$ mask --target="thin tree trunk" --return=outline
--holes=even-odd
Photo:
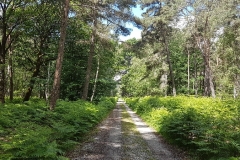
[[[236,99],[237,95],[236,85],[234,83],[233,94],[234,99]]]
[[[194,76],[193,89],[195,92],[195,96],[199,95],[198,94],[198,90],[201,86],[202,85],[198,85],[197,75],[198,77],[197,70],[197,57],[195,53],[196,58],[195,56],[194,61]]]
[[[58,56],[56,62],[56,66],[54,78],[53,87],[51,94],[50,106],[50,110],[54,110],[55,106],[56,106],[56,102],[59,97],[60,87],[60,80],[61,76],[62,64],[64,53],[64,46],[66,37],[67,21],[68,20],[69,4],[70,0],[65,0],[64,3],[65,1],[62,12],[62,17],[60,31],[60,36],[58,52]]]
[[[87,69],[86,74],[85,81],[83,89],[82,99],[85,100],[87,99],[88,95],[88,90],[89,86],[90,78],[92,67],[92,62],[95,51],[95,38],[96,34],[97,22],[96,15],[95,6],[93,9],[93,25],[91,39],[90,52],[88,58]]]
[[[47,82],[45,88],[45,93],[46,101],[50,100],[49,99],[49,90],[50,76],[50,68],[51,66],[49,61],[47,72]]]
[[[13,99],[13,70],[12,55],[12,47],[10,46],[9,51],[9,61],[8,68],[9,82],[9,91],[10,101],[14,100]],[[10,35],[9,37],[9,41],[12,41],[10,39]],[[8,44],[10,45],[11,45],[12,44]]]
[[[188,67],[188,96],[190,93],[190,54],[188,49],[187,47],[188,57],[188,65],[187,63]]]
[[[96,90],[97,82],[99,73],[100,63],[99,56],[97,59],[97,69],[95,78],[94,83],[93,92],[91,97],[91,101],[92,103]]]
[[[9,59],[9,84],[10,86],[9,91],[10,101],[14,100],[13,99],[13,94],[14,90],[13,85],[13,71],[12,60],[12,53],[10,53],[11,55],[8,56],[10,56]]]

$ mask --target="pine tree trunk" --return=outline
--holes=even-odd
[[[98,56],[97,61],[97,69],[94,82],[93,92],[91,98],[91,102],[92,102],[95,95],[97,83],[98,77],[100,66],[100,61]]]
[[[88,95],[88,91],[90,79],[91,72],[92,68],[92,64],[93,58],[95,51],[95,41],[96,31],[97,23],[95,7],[93,9],[93,25],[91,39],[90,52],[88,58],[87,69],[86,74],[85,81],[83,89],[82,99],[85,100],[87,99]]]
[[[211,42],[210,37],[209,39],[207,32],[208,34],[209,24],[209,17],[207,16],[205,20],[205,22],[202,35],[196,34],[194,35],[197,43],[198,47],[202,53],[203,58],[204,62],[204,90],[203,95],[206,96],[210,97],[211,95],[214,99],[216,97],[215,92],[213,81],[212,70],[211,72],[210,61],[210,54]]]
[[[165,39],[164,42],[165,48],[167,55],[167,63],[168,61],[170,75],[172,87],[172,92],[173,96],[176,96],[176,91],[175,80],[173,71],[171,59],[170,60],[171,54],[169,50],[167,41],[165,37],[163,38]]]
[[[212,73],[210,65],[210,40],[205,40],[204,49],[203,57],[204,61],[205,68],[204,83],[204,96],[208,96],[208,97],[212,96],[214,98],[216,97],[215,92],[213,81]]]
[[[62,64],[64,53],[64,47],[66,36],[67,24],[69,8],[69,4],[70,0],[65,0],[65,1],[62,12],[62,17],[60,31],[60,36],[58,52],[58,56],[56,62],[56,66],[54,78],[53,87],[51,94],[50,106],[50,110],[54,110],[54,109],[56,105],[57,99],[59,98],[60,90],[60,80],[61,76]]]

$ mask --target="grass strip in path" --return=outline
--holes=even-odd
[[[178,156],[178,155],[174,153],[175,151],[172,147],[166,144],[164,140],[160,137],[156,135],[156,131],[151,128],[136,115],[125,103],[123,103],[125,110],[129,116],[129,119],[132,119],[132,123],[133,123],[137,131],[136,131],[142,138],[145,142],[146,145],[144,146],[148,147],[152,154],[152,157],[154,157],[154,159],[163,160],[181,160],[182,158]]]
[[[122,149],[122,160],[147,160],[153,160],[154,158],[146,142],[138,131],[136,127],[136,126],[132,120],[131,116],[128,113],[123,104],[122,106]]]

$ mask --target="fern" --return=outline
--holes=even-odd
[[[203,159],[209,159],[212,157],[233,157],[240,156],[240,118],[240,101],[230,99],[226,100],[215,99],[200,97],[201,98],[179,96],[177,97],[154,97],[132,98],[127,98],[126,100],[130,107],[138,113],[145,120],[171,142],[187,149],[195,155],[197,155]]]
[[[78,140],[83,138],[91,129],[103,119],[115,105],[116,98],[109,99],[108,97],[101,100],[98,106],[85,101],[80,100],[75,102],[71,102],[59,101],[54,112],[49,111],[44,102],[38,99],[23,103],[17,100],[12,103],[9,102],[2,107],[0,113],[0,159],[33,159],[56,160],[66,160],[64,154],[75,145],[79,143]]]

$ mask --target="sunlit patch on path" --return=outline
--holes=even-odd
[[[139,131],[143,138],[147,143],[153,155],[156,159],[165,159],[172,160],[176,158],[173,158],[173,154],[167,149],[167,145],[166,147],[163,142],[162,143],[158,136],[155,135],[155,131],[147,125],[124,103],[125,107],[126,107],[127,111],[132,118],[132,119],[135,124],[138,131]]]

